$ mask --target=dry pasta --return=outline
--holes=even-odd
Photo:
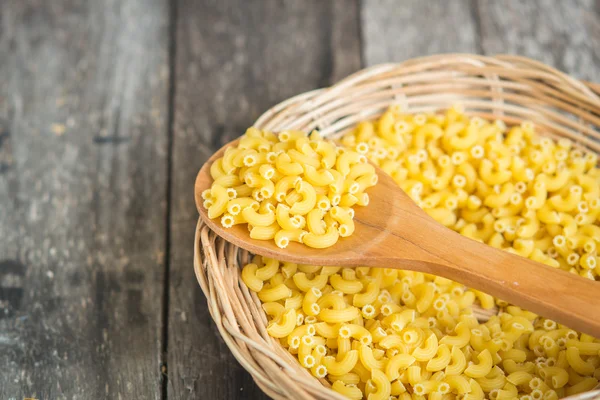
[[[365,267],[350,268],[292,264],[256,257],[242,269],[241,278],[261,299],[269,321],[267,330],[314,376],[329,381],[333,390],[351,399],[508,399],[545,400],[556,399],[595,388],[600,378],[600,341],[515,306],[443,278],[417,272]],[[536,136],[531,123],[513,127],[463,115],[457,107],[442,115],[405,115],[392,108],[377,121],[361,123],[341,139],[342,144],[373,161],[393,177],[410,196],[436,219],[466,236],[592,279],[598,279],[596,246],[599,241],[600,177],[595,156],[582,153],[566,140],[553,141]],[[327,142],[320,142],[313,149],[322,156],[322,165],[331,169],[331,175],[309,168],[309,184],[329,182],[335,195],[347,188],[341,197],[317,196],[317,206],[303,215],[306,226],[313,226],[312,235],[319,238],[347,223],[347,215],[335,214],[354,201],[340,174],[361,185],[360,174],[370,173],[369,165],[353,163],[353,156],[332,157]],[[299,170],[296,165],[307,161],[299,148],[287,157],[281,157],[282,179],[275,184],[274,192],[288,195],[295,190],[294,173]],[[480,323],[472,312],[475,301],[484,308],[500,307],[501,312]],[[247,200],[238,199],[239,208],[250,207],[257,214],[271,214],[252,196]],[[273,211],[288,231],[291,216],[288,203]],[[224,171],[237,161],[231,155],[218,166]],[[208,196],[212,205],[222,206],[218,199]],[[265,168],[257,173],[264,177],[271,170]],[[240,186],[240,181],[221,182]],[[227,190],[214,193],[225,197]]]
[[[221,225],[226,229],[239,224],[248,224],[250,228],[250,237],[259,240],[274,240],[279,247],[284,248],[291,242],[303,243],[309,247],[322,248],[333,246],[341,237],[348,237],[355,231],[352,206],[368,206],[369,198],[366,190],[378,182],[374,167],[367,163],[367,158],[358,152],[340,147],[331,142],[323,140],[316,131],[307,136],[301,131],[285,131],[277,135],[250,127],[237,145],[226,149],[224,155],[211,165],[210,173],[214,181],[211,188],[201,193],[210,219],[220,218]]]

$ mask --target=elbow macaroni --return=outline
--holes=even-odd
[[[367,163],[367,158],[355,151],[338,147],[332,143],[322,140],[316,132],[307,137],[300,131],[285,131],[276,136],[270,132],[249,128],[236,147],[227,148],[222,158],[218,159],[211,165],[210,172],[214,181],[210,189],[201,194],[210,219],[221,218],[221,223],[224,228],[246,223],[251,226],[250,237],[259,240],[274,240],[278,247],[285,248],[292,242],[303,243],[309,247],[322,248],[333,246],[341,237],[349,237],[355,230],[352,205],[368,206],[369,198],[365,190],[377,183],[377,176],[373,167]]]
[[[258,219],[250,231],[272,240],[282,230],[291,240],[300,239],[296,229],[308,231],[301,240],[322,247],[343,237],[340,227],[351,222],[352,206],[362,202],[362,185],[369,182],[372,166],[361,162],[363,155],[384,169],[434,218],[471,238],[592,279],[598,279],[596,245],[600,240],[599,215],[600,174],[593,159],[574,149],[567,139],[556,142],[536,138],[531,124],[511,127],[467,117],[454,108],[443,115],[402,115],[392,108],[377,122],[364,122],[340,141],[360,156],[336,149],[331,143],[288,132],[278,144],[251,129],[245,152],[231,150],[210,170],[221,186],[202,194],[209,207],[233,217],[246,215]],[[348,268],[284,263],[256,256],[241,272],[241,280],[259,296],[268,319],[267,332],[278,339],[313,376],[326,378],[335,391],[351,399],[503,399],[546,400],[555,399],[593,389],[600,378],[600,340],[576,332],[547,319],[443,278],[415,272],[364,267]],[[488,310],[498,305],[504,312],[479,323],[473,314],[474,301]],[[275,179],[269,207],[254,191],[265,182],[261,179]],[[307,211],[303,204],[292,213],[293,204],[314,200],[301,182],[315,187],[314,207]],[[251,182],[226,177],[238,168],[244,168]]]

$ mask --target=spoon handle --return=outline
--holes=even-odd
[[[487,245],[468,238],[440,225],[431,219],[423,217],[417,229],[421,234],[414,231],[410,234],[411,244],[419,250],[395,255],[386,260],[382,258],[375,259],[369,264],[388,265],[403,269],[413,269],[440,275],[478,289],[572,328],[600,338],[600,283],[531,260]],[[393,238],[406,249],[406,233],[394,232],[388,238]],[[395,246],[391,243],[387,243],[390,248]]]

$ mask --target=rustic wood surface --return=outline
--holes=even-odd
[[[294,94],[330,84],[363,66],[441,52],[515,53],[536,58],[582,78],[600,82],[600,1],[512,0],[403,1],[383,0],[209,0],[4,0],[0,5],[0,352],[0,399],[218,399],[265,398],[219,339],[192,271],[192,240],[197,217],[193,197],[194,176],[214,149],[240,135],[264,109]]]

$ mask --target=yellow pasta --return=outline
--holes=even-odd
[[[339,332],[339,336],[343,338],[352,338],[359,341],[363,344],[368,346],[372,341],[372,336],[370,332],[365,327],[355,324],[346,324],[341,326]]]
[[[427,361],[426,370],[434,372],[443,370],[447,367],[451,360],[451,351],[447,344],[441,344],[436,350],[436,355]]]
[[[416,360],[421,362],[430,361],[436,355],[438,348],[438,340],[435,334],[431,333],[423,342],[421,345],[413,350],[412,355]]]
[[[210,218],[221,218],[222,227],[228,228],[238,224],[249,223],[251,238],[259,240],[274,240],[279,247],[286,248],[292,241],[318,248],[329,247],[336,243],[340,237],[350,236],[354,231],[353,210],[348,207],[368,204],[368,194],[363,191],[377,183],[377,176],[373,167],[367,163],[366,157],[352,150],[343,149],[313,133],[307,137],[304,133],[296,131],[284,131],[277,135],[250,127],[237,146],[226,149],[225,154],[211,165],[210,172],[214,180],[210,190],[205,191],[202,196]],[[327,222],[328,218],[336,222],[335,226]],[[308,233],[306,242],[302,238]]]
[[[361,291],[363,287],[363,285],[360,281],[356,280],[348,280],[344,278],[338,274],[335,274],[329,277],[329,281],[331,285],[334,289],[338,290],[346,294],[353,294],[357,293]]]
[[[594,373],[595,367],[591,364],[581,358],[580,351],[577,347],[567,347],[566,352],[566,358],[569,365],[574,371],[581,375],[590,375]]]
[[[491,355],[488,349],[485,349],[477,355],[478,363],[470,363],[463,373],[468,376],[472,378],[480,378],[484,377],[489,374],[492,368],[493,364],[493,360]]]
[[[309,232],[304,236],[303,241],[307,246],[315,248],[323,248],[330,247],[338,241],[340,235],[336,227],[328,227],[324,234],[317,234],[313,232]]]
[[[358,348],[359,353],[359,357],[361,362],[367,370],[371,371],[374,370],[380,370],[384,368],[385,364],[385,360],[377,360],[374,355],[373,350],[371,347],[365,344],[361,344]]]
[[[359,400],[363,398],[363,392],[354,384],[346,384],[341,380],[336,380],[332,385],[332,389],[337,392],[343,395],[347,398],[351,400]]]
[[[359,317],[360,313],[359,309],[355,307],[349,307],[342,310],[324,309],[321,310],[319,317],[322,321],[332,323],[339,323],[348,322],[353,320]]]
[[[391,392],[391,384],[390,382],[382,371],[378,369],[373,369],[371,372],[372,377],[371,378],[372,383],[375,387],[375,392],[369,394],[367,398],[369,400],[389,400]]]
[[[285,284],[281,283],[273,287],[264,288],[258,292],[258,296],[262,302],[269,302],[276,301],[288,298],[292,296],[292,290],[288,288]]]
[[[369,203],[363,188],[375,182],[372,166],[364,162],[366,158],[386,171],[427,212],[442,223],[470,238],[591,279],[598,279],[596,247],[600,239],[600,207],[597,159],[577,149],[567,140],[538,139],[530,122],[508,128],[503,123],[468,117],[457,107],[439,115],[409,115],[392,108],[377,121],[361,123],[339,140],[347,148],[343,150],[313,134],[309,137],[289,130],[276,137],[251,129],[243,148],[230,150],[211,169],[211,174],[223,189],[208,190],[201,194],[208,208],[215,206],[217,197],[225,199],[227,206],[220,216],[233,224],[245,222],[245,214],[259,224],[275,219],[269,226],[251,225],[250,232],[270,240],[278,235],[320,248],[344,239],[340,227],[353,219],[355,206]],[[256,256],[241,270],[241,279],[261,300],[268,319],[267,329],[314,376],[326,378],[338,392],[352,398],[429,399],[497,399],[550,400],[592,389],[600,377],[600,341],[481,292],[465,288],[451,280],[417,272],[365,267],[350,268],[282,263]],[[489,309],[500,308],[502,312],[480,323],[473,314],[473,304]],[[294,204],[313,202],[304,185],[310,185],[315,191],[313,208],[301,215],[292,211]]]
[[[347,374],[354,369],[359,359],[359,355],[357,350],[351,350],[344,354],[342,360],[337,360],[333,357],[329,356],[324,357],[322,361],[324,366],[325,366],[330,374],[337,375],[343,375]]]
[[[277,322],[273,322],[267,327],[267,331],[272,337],[279,338],[283,338],[289,336],[292,332],[296,326],[296,321],[297,321],[295,309],[289,309],[281,316],[281,321]]]

